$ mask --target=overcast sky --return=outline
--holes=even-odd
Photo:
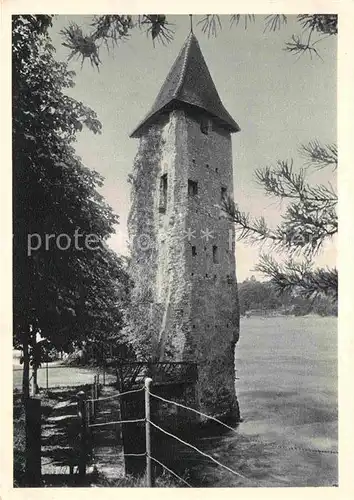
[[[316,44],[322,58],[305,56],[298,58],[282,50],[293,33],[300,34],[301,30],[293,15],[288,17],[288,24],[276,33],[264,33],[264,16],[256,16],[256,23],[245,30],[242,25],[229,29],[228,16],[222,16],[224,28],[216,38],[208,38],[196,24],[200,16],[195,16],[194,30],[223,104],[241,128],[241,132],[233,135],[233,156],[235,200],[241,208],[257,216],[264,215],[272,226],[279,221],[283,209],[276,200],[266,197],[254,180],[255,168],[274,164],[277,159],[294,159],[294,166],[299,167],[303,164],[298,152],[299,144],[317,139],[324,143],[336,142],[336,37],[330,37]],[[78,136],[76,150],[86,165],[100,172],[106,178],[102,193],[120,217],[120,223],[110,245],[119,253],[127,254],[127,216],[129,211],[130,187],[127,181],[138,146],[138,139],[130,139],[129,134],[150,108],[189,31],[189,16],[170,16],[169,21],[175,24],[174,40],[166,46],[156,44],[155,48],[143,32],[134,31],[130,39],[108,53],[103,47],[100,56],[103,63],[98,73],[86,60],[82,69],[80,61],[71,60],[69,68],[76,71],[76,86],[69,93],[96,111],[103,126],[102,136],[95,136],[86,130]],[[252,270],[258,260],[259,248],[238,242],[236,246],[237,274],[239,282],[256,273]],[[86,16],[57,16],[51,33],[58,60],[65,60],[69,50],[61,45],[62,41],[59,31],[73,21],[83,26],[91,19]],[[317,260],[319,265],[335,265],[336,254],[334,243],[327,245]],[[335,173],[322,171],[309,177],[314,181],[335,183]]]

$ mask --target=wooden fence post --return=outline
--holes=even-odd
[[[91,409],[92,402],[91,402],[90,399],[86,400],[86,412],[87,426],[89,426],[92,422],[93,424]]]
[[[91,415],[92,419],[94,418],[96,410],[96,403],[95,398],[96,400],[95,393],[95,384],[94,382],[91,386]],[[95,383],[95,380],[94,381]]]
[[[100,387],[100,376],[98,372],[96,379],[96,399],[100,398],[99,397]]]
[[[49,373],[48,362],[48,357],[46,360],[45,372],[46,384],[46,388],[47,392],[49,388],[49,375],[48,371]]]
[[[96,403],[95,408],[96,412],[95,415],[97,414],[99,407],[99,398],[100,394],[99,379],[99,372],[96,377],[95,386],[95,395]]]
[[[86,473],[86,466],[88,459],[88,445],[87,424],[86,405],[85,394],[82,390],[77,394],[78,404],[78,416],[80,420],[80,438],[79,459],[79,463],[78,467],[79,471],[79,475],[81,479],[85,477]]]
[[[152,480],[151,454],[151,436],[150,413],[150,385],[153,379],[149,378],[145,378],[145,425],[146,447],[146,483],[147,487],[153,487]]]
[[[25,403],[26,407],[25,410],[26,420],[25,424],[26,432],[26,459],[25,478],[26,486],[37,487],[41,485],[41,403],[40,399],[34,398],[28,398]]]
[[[102,381],[103,386],[105,386],[106,378],[105,362],[105,360],[103,360],[103,383]]]

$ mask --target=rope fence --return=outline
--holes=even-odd
[[[172,404],[178,407],[180,407],[193,412],[218,423],[228,430],[230,430],[236,434],[238,434],[238,431],[232,427],[226,424],[220,420],[214,417],[208,415],[204,413],[171,400],[166,399],[151,392],[149,394],[156,399],[160,400],[167,403]],[[305,448],[293,445],[289,446],[274,443],[275,446],[280,448],[298,451],[312,452],[319,453],[338,454],[338,451],[332,450],[325,450]],[[261,441],[263,444],[265,443]]]
[[[180,476],[154,457],[150,455],[149,454],[149,458],[158,464],[165,470],[185,484],[189,487],[192,487],[186,480],[181,477]],[[124,453],[125,458],[126,457],[146,457],[147,453],[145,452],[143,453]]]
[[[101,398],[96,398],[88,399],[85,401],[90,402],[97,402],[115,399],[126,395],[144,391],[144,387],[137,389],[123,392],[116,394],[112,396]]]
[[[174,401],[168,400],[151,392],[149,394],[155,398],[170,404],[174,404],[174,405],[188,410],[207,418],[211,420],[215,421],[231,431],[236,432],[235,429],[222,422],[222,421],[214,417],[208,415],[192,408],[176,402]]]
[[[153,460],[153,461],[157,463],[161,466],[172,475],[178,479],[189,487],[192,487],[189,483],[165,465],[155,458],[150,455],[149,454],[149,458]]]
[[[208,458],[214,462],[218,465],[227,470],[233,474],[247,480],[252,481],[252,480],[246,477],[240,473],[235,471],[223,464],[218,461],[213,457],[200,450],[196,447],[178,437],[171,433],[170,433],[151,421],[151,420],[147,421],[154,427],[165,434],[173,438],[196,451],[200,454]]]
[[[289,445],[283,445],[275,443],[274,444],[275,447],[289,450],[315,453],[332,454],[338,454],[338,451],[334,450],[325,450],[317,449],[305,448],[297,446]]]
[[[94,397],[81,402],[81,412],[84,412],[85,402],[93,405],[102,401],[112,400],[127,395],[141,392],[145,392],[145,418],[125,419],[113,421],[97,423],[92,423],[89,421],[84,422],[84,417],[82,418],[83,424],[83,428],[98,428],[112,425],[145,423],[145,443],[146,449],[144,453],[123,453],[124,457],[145,457],[146,461],[146,476],[147,486],[152,486],[152,476],[151,461],[156,463],[173,476],[188,487],[192,487],[188,482],[156,458],[151,453],[151,435],[150,426],[154,427],[155,429],[185,446],[193,450],[206,459],[205,463],[212,462],[218,466],[232,474],[249,482],[260,484],[259,480],[252,479],[222,463],[211,455],[163,428],[150,418],[150,397],[186,410],[190,411],[218,424],[235,434],[239,434],[236,429],[226,424],[217,418],[172,400],[167,399],[150,391],[151,379],[145,379],[145,383],[144,387],[119,393],[108,397]],[[275,443],[271,443],[276,447],[290,450],[315,453],[321,453],[338,454],[338,451],[332,450],[325,450],[306,448],[291,445],[289,446]],[[258,442],[262,444],[272,444],[262,441]],[[97,391],[93,396],[99,395]]]
[[[131,420],[123,420],[108,422],[101,423],[95,424],[89,424],[88,427],[98,427],[110,425],[123,424],[134,423],[145,422],[145,419],[133,419]]]

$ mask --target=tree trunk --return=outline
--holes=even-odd
[[[37,382],[37,376],[38,370],[36,365],[34,365],[32,371],[32,375],[31,392],[31,396],[34,397],[39,391],[38,385]]]
[[[32,361],[33,364],[32,373],[31,396],[34,398],[39,391],[37,381],[38,368],[40,361],[40,355],[39,346],[37,343],[36,339],[36,335],[35,332],[32,338],[32,354],[33,352]]]
[[[23,399],[26,401],[29,397],[29,380],[30,366],[29,361],[30,363],[29,356],[29,333],[24,331],[23,336],[23,372],[22,389]]]

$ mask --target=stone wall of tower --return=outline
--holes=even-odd
[[[141,139],[133,173],[132,210],[128,221],[132,255],[131,272],[136,285],[133,293],[136,303],[140,308],[140,315],[131,315],[131,330],[133,335],[140,331],[148,337],[143,340],[154,358],[181,361],[195,361],[200,363],[198,389],[200,407],[209,413],[218,414],[225,413],[237,415],[237,404],[235,393],[234,349],[239,334],[234,252],[234,231],[232,223],[226,219],[220,208],[222,195],[233,195],[232,159],[230,134],[210,121],[207,135],[200,130],[201,117],[184,110],[174,110],[148,129]],[[141,245],[143,234],[149,245]],[[164,187],[166,191],[165,206],[162,201]],[[143,305],[143,295],[150,298]]]
[[[187,197],[187,226],[196,230],[196,238],[184,249],[192,286],[191,295],[191,311],[190,324],[196,344],[196,352],[201,365],[199,371],[199,393],[202,406],[208,410],[223,412],[228,410],[228,405],[235,409],[236,405],[235,394],[234,348],[239,336],[239,317],[235,268],[234,226],[226,217],[221,208],[223,196],[233,196],[232,148],[230,134],[213,122],[210,123],[208,135],[201,133],[199,118],[186,117],[189,169],[188,178],[198,182],[198,195]],[[195,253],[190,247],[195,245]]]

